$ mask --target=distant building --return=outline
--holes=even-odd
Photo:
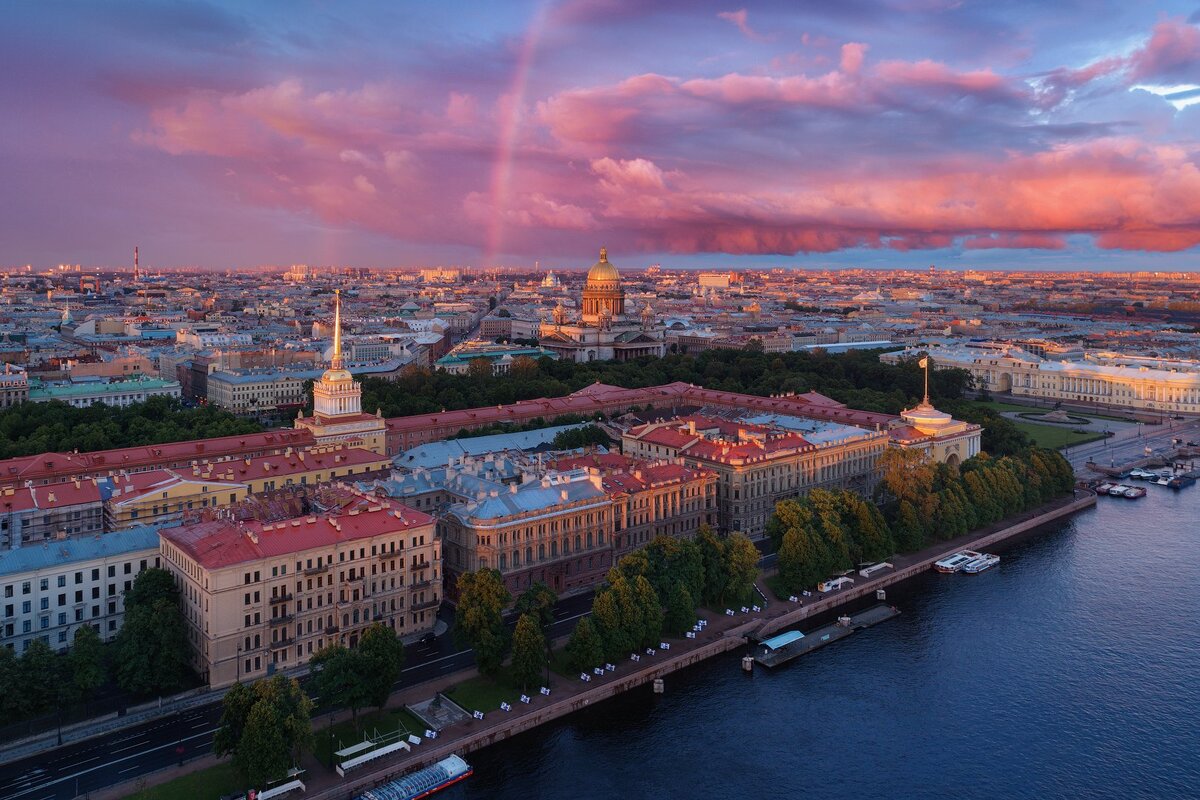
[[[117,533],[45,542],[12,550],[0,550],[0,607],[2,611],[0,644],[22,654],[34,639],[40,638],[55,650],[69,649],[78,628],[90,624],[104,641],[110,641],[117,635],[123,621],[124,598],[138,574],[146,569],[160,566],[158,531],[152,527],[142,527]]]
[[[510,371],[513,361],[521,356],[535,360],[544,356],[555,360],[559,357],[556,352],[539,347],[498,344],[486,341],[471,341],[457,346],[449,353],[436,361],[434,366],[451,374],[464,374],[468,372],[471,362],[482,359],[490,364],[492,374],[497,375],[506,374]]]
[[[648,305],[640,310],[637,320],[627,319],[625,311],[625,294],[618,271],[608,260],[606,249],[601,248],[599,261],[589,270],[583,291],[580,318],[576,321],[568,321],[565,310],[561,305],[555,308],[552,324],[540,325],[539,344],[562,358],[578,362],[601,360],[630,360],[644,356],[661,356],[665,353],[664,332]]]
[[[29,400],[29,385],[27,376],[24,370],[6,363],[3,372],[0,372],[0,408],[8,408]]]
[[[361,496],[337,515],[314,515],[271,523],[219,520],[164,529],[161,534],[162,563],[175,575],[184,599],[194,666],[211,687],[221,687],[303,665],[322,647],[336,643],[354,647],[367,626],[379,621],[407,638],[433,630],[442,596],[441,548],[430,516],[386,498]]]
[[[1188,360],[1169,360],[1109,353],[1091,353],[1080,359],[1057,360],[1036,355],[1015,345],[982,342],[963,345],[948,345],[913,349],[881,355],[881,360],[892,364],[928,352],[935,368],[962,368],[975,378],[977,387],[1000,393],[1147,412],[1200,414],[1200,362]]]
[[[46,486],[9,486],[0,490],[0,549],[17,548],[70,537],[94,536],[104,531],[104,521],[101,491],[95,480],[77,480]]]
[[[57,400],[78,407],[84,408],[96,403],[122,407],[143,402],[152,397],[161,396],[176,398],[181,396],[180,382],[144,377],[110,381],[82,381],[66,383],[50,383],[34,382],[29,389],[29,401],[34,402],[46,402]]]

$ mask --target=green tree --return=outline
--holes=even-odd
[[[405,657],[403,644],[392,628],[381,623],[374,623],[364,632],[357,646],[357,651],[362,661],[361,668],[361,679],[364,684],[364,689],[371,705],[381,708],[386,704],[395,683],[399,680]]]
[[[536,617],[540,626],[544,631],[554,623],[554,610],[558,597],[544,582],[537,581],[527,588],[517,599],[513,609],[519,614],[533,613]]]
[[[455,635],[461,644],[469,645],[474,649],[478,668],[484,675],[496,675],[501,667],[508,645],[509,634],[502,617],[503,610],[512,599],[498,570],[490,569],[481,569],[460,575],[457,584],[459,595],[455,619]]]
[[[687,631],[696,623],[695,604],[686,587],[682,581],[677,581],[671,593],[664,622],[664,627],[669,634],[675,636],[683,635]]]
[[[24,695],[21,689],[20,664],[12,649],[5,646],[0,646],[0,714],[5,719],[18,719],[25,715]]]
[[[730,604],[748,605],[754,596],[754,586],[759,574],[758,565],[760,554],[748,537],[740,533],[734,533],[726,540],[724,550],[725,572],[728,576],[726,588],[723,594]]]
[[[107,672],[102,642],[99,635],[91,625],[82,625],[75,633],[71,650],[67,657],[70,668],[72,686],[76,694],[86,702],[93,692],[102,686],[107,678]]]
[[[616,660],[632,651],[637,644],[631,635],[627,621],[623,618],[620,604],[616,592],[609,587],[600,591],[593,602],[593,610],[592,619],[602,642],[604,657],[609,660]]]
[[[250,686],[239,682],[233,685],[226,693],[222,702],[222,715],[219,721],[217,730],[214,735],[213,746],[214,753],[219,756],[233,755],[239,747],[248,716],[257,699],[254,689]]]
[[[24,697],[24,702],[29,713],[39,714],[53,709],[62,697],[63,681],[61,660],[41,638],[33,639],[20,658],[19,680],[20,690]]]
[[[635,580],[632,588],[641,619],[639,645],[644,647],[655,646],[661,641],[664,620],[663,607],[659,595],[644,576],[638,576]]]
[[[565,649],[568,665],[573,671],[586,672],[602,664],[605,657],[604,644],[590,618],[586,617],[580,619],[569,639]]]
[[[702,602],[719,605],[723,603],[729,580],[726,558],[725,544],[715,533],[709,525],[700,525],[695,542],[700,552],[704,576],[703,589],[701,595]]]
[[[190,654],[178,591],[169,572],[159,569],[147,569],[137,576],[125,599],[125,619],[116,641],[117,679],[121,687],[136,694],[164,693],[180,689],[186,685],[190,671]]]
[[[358,710],[372,703],[372,698],[363,674],[367,665],[362,655],[339,644],[330,644],[315,653],[310,662],[310,685],[325,707],[350,707],[356,731]]]
[[[547,657],[546,642],[539,619],[534,612],[526,612],[519,617],[513,636],[512,645],[512,671],[514,677],[526,691],[541,682],[548,662]]]
[[[285,775],[292,763],[287,741],[279,725],[279,720],[269,703],[256,702],[249,711],[241,737],[233,757],[233,764],[248,786],[261,789],[269,782]]]

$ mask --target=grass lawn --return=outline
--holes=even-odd
[[[423,736],[425,725],[405,709],[385,709],[385,710],[360,713],[357,734],[352,719],[333,725],[332,749],[328,726],[319,716],[313,720],[314,736],[314,753],[319,761],[324,764],[330,764],[330,752],[358,743],[377,733],[382,736],[395,733],[402,727],[409,733]]]
[[[230,763],[222,763],[213,767],[182,776],[169,782],[141,791],[129,796],[129,800],[216,800],[223,795],[229,794],[245,789],[240,784]]]
[[[781,576],[777,574],[764,579],[763,582],[774,595],[777,600],[783,601],[787,601],[791,594],[784,588]]]
[[[522,692],[511,675],[509,669],[506,665],[495,679],[480,675],[443,692],[468,712],[477,710],[487,712],[499,709],[501,702],[517,703]],[[534,687],[531,691],[536,693],[540,687]]]
[[[1010,420],[1014,426],[1030,437],[1038,447],[1057,449],[1103,439],[1103,432],[1076,433],[1070,428],[1032,423],[1021,420]]]
[[[1033,406],[997,401],[979,401],[970,401],[977,405],[987,407],[998,412],[1041,413],[1049,413],[1052,409],[1052,405]],[[1091,411],[1081,412],[1072,410],[1065,412],[1072,416],[1123,422],[1131,422],[1130,418],[1110,414],[1096,413]]]

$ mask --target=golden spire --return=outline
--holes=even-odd
[[[607,251],[606,247],[600,247],[600,262],[607,262]]]
[[[334,337],[334,348],[331,363],[331,368],[335,370],[343,369],[341,345],[340,314],[340,290],[335,289],[335,314]]]

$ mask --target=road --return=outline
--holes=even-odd
[[[1085,466],[1089,460],[1103,466],[1115,466],[1145,457],[1145,448],[1149,447],[1157,453],[1172,449],[1172,440],[1177,438],[1185,441],[1200,441],[1200,420],[1167,420],[1159,425],[1144,424],[1135,428],[1120,432],[1112,437],[1065,449],[1063,453],[1081,477],[1091,473]]]
[[[179,762],[181,758],[189,760],[209,753],[221,713],[220,702],[203,706],[9,763],[0,766],[0,800],[70,800],[95,790],[131,780]],[[419,643],[406,647],[406,665],[395,688],[399,689],[469,667],[474,663],[473,650],[456,648],[452,635],[444,634],[430,643]],[[562,599],[555,608],[555,622],[551,627],[551,636],[557,637],[569,634],[579,618],[590,611],[592,596],[590,592]],[[442,613],[449,616],[449,610],[444,607]]]

